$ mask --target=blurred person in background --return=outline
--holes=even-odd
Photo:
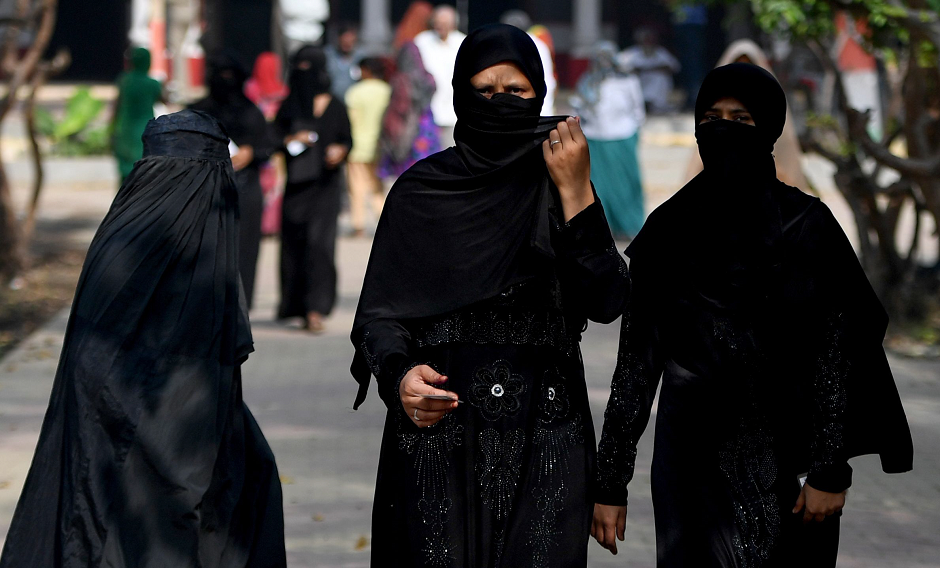
[[[259,107],[268,121],[273,121],[284,99],[288,93],[288,89],[282,80],[282,68],[280,56],[269,51],[259,54],[255,62],[252,75],[245,83],[245,95]],[[263,197],[263,208],[261,226],[262,235],[276,235],[280,233],[281,210],[285,172],[284,160],[282,153],[275,153],[269,161],[260,164],[259,176]]]
[[[382,119],[390,100],[391,88],[385,80],[385,64],[383,58],[371,57],[362,60],[359,64],[362,79],[347,90],[345,98],[352,135],[352,148],[348,154],[347,169],[350,203],[351,222],[355,236],[365,236],[366,204],[371,199],[373,212],[377,220],[384,201],[383,186],[377,174],[377,155],[378,143],[382,128]]]
[[[634,37],[636,44],[621,53],[621,65],[634,71],[639,78],[647,108],[650,113],[666,113],[674,110],[671,98],[673,91],[673,77],[680,69],[680,65],[677,59],[664,47],[659,45],[657,32],[649,28],[640,28],[635,33]]]
[[[602,203],[613,235],[618,238],[632,239],[639,232],[644,220],[644,199],[640,168],[637,154],[639,143],[639,130],[645,119],[644,101],[639,79],[633,74],[619,68],[617,61],[617,46],[605,40],[595,47],[590,68],[578,81],[576,95],[571,102],[580,115],[582,129],[590,147],[592,167],[591,177]]]
[[[212,56],[208,62],[208,76],[209,96],[191,105],[192,109],[205,112],[216,118],[223,126],[231,141],[230,149],[237,187],[240,219],[239,234],[239,266],[248,307],[252,307],[256,269],[261,237],[261,223],[263,207],[263,195],[260,180],[260,167],[268,161],[276,146],[268,124],[262,112],[244,93],[244,85],[248,75],[235,57],[227,53]]]
[[[290,93],[283,103],[275,120],[276,130],[282,138],[287,159],[287,178],[283,203],[281,238],[279,319],[303,317],[304,328],[315,334],[324,331],[323,318],[332,311],[336,298],[337,276],[335,262],[337,224],[344,184],[341,167],[352,145],[351,129],[344,101],[330,94],[331,82],[323,49],[315,46],[304,46],[293,56],[289,81]]]
[[[324,48],[326,54],[329,73],[332,83],[331,90],[332,94],[342,100],[345,95],[347,89],[359,79],[359,68],[357,64],[365,55],[359,46],[358,28],[352,24],[343,24],[340,28],[338,37],[335,45],[329,45]]]
[[[539,36],[531,32],[532,21],[528,14],[521,10],[509,10],[502,15],[500,19],[501,23],[514,26],[528,33],[538,49],[544,71],[547,91],[541,112],[541,116],[550,116],[555,114],[555,94],[557,87],[557,81],[552,50]]]
[[[282,101],[288,95],[288,90],[282,79],[282,66],[280,57],[274,52],[263,52],[256,58],[251,77],[245,81],[245,94],[255,105],[259,107],[267,120],[273,120],[276,115]]]
[[[802,168],[802,150],[800,146],[792,114],[788,104],[786,113],[786,122],[782,133],[775,143],[773,152],[778,179],[791,186],[803,188],[807,188],[807,181]],[[731,43],[724,52],[716,67],[720,67],[732,63],[749,63],[756,65],[773,74],[769,60],[761,48],[754,42],[748,39],[742,39]],[[685,176],[687,182],[691,180],[703,170],[702,159],[698,152],[694,152],[690,157]]]
[[[433,7],[431,3],[421,0],[419,0],[411,3],[396,28],[393,44],[393,48],[397,51],[406,43],[413,42],[416,36],[420,33],[428,29],[428,24],[433,13]]]
[[[226,134],[214,118],[198,111],[187,110],[150,121],[143,135],[144,153],[122,186],[89,247],[76,291],[49,403],[33,461],[6,537],[0,567],[24,568],[172,566],[176,568],[286,568],[282,492],[274,455],[242,397],[242,365],[253,350],[252,337],[238,270],[238,199]]]
[[[127,178],[135,163],[143,154],[143,145],[141,137],[149,120],[154,118],[154,105],[164,100],[162,84],[148,76],[151,63],[151,54],[146,48],[136,47],[129,51],[126,61],[127,70],[117,79],[118,93],[112,120],[112,144],[122,183]]]
[[[432,98],[431,106],[435,123],[440,129],[440,138],[443,148],[454,146],[454,127],[457,121],[453,98],[454,93],[452,83],[455,63],[458,50],[466,35],[457,30],[457,13],[453,6],[441,5],[435,8],[431,20],[432,29],[423,31],[416,36],[414,42],[420,53],[425,69],[434,77],[436,90]]]
[[[379,144],[379,176],[384,179],[396,178],[418,161],[441,150],[439,131],[433,120],[431,103],[435,90],[435,80],[424,68],[419,51],[413,43],[406,43],[399,49],[396,59],[396,69],[390,80],[391,93],[389,103],[382,121],[382,128]]]

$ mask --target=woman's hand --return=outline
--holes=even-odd
[[[287,136],[284,140],[284,146],[286,146],[290,143],[295,141],[299,141],[303,143],[308,146],[312,146],[314,137],[313,136],[313,132],[309,130],[302,130]]]
[[[333,169],[339,166],[346,157],[350,148],[343,144],[334,143],[327,146],[325,150],[324,161],[325,164],[328,168]]]
[[[808,483],[804,483],[803,487],[792,513],[796,514],[803,509],[803,522],[807,523],[812,521],[821,522],[827,517],[843,509],[847,492],[833,493],[818,490],[811,487]]]
[[[594,198],[590,181],[590,159],[587,141],[581,130],[579,120],[570,116],[563,122],[558,123],[557,128],[551,131],[547,140],[543,142],[543,154],[549,173],[559,190],[564,216],[566,222],[594,202]]]
[[[253,147],[249,145],[239,146],[238,152],[231,158],[234,171],[238,172],[239,171],[250,165],[254,158]]]
[[[441,385],[447,381],[447,377],[439,374],[427,365],[418,365],[406,373],[399,385],[400,400],[404,411],[411,421],[420,428],[430,426],[442,419],[447,413],[458,407],[457,396],[452,392],[436,388],[430,385]],[[420,394],[444,395],[452,397],[452,400],[439,400],[423,398]]]
[[[625,527],[627,511],[627,506],[615,506],[599,504],[595,504],[591,530],[591,534],[601,546],[605,548],[615,555],[617,554],[616,540],[624,541],[625,537]]]

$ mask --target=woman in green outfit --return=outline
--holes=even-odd
[[[631,239],[638,233],[644,221],[644,200],[640,169],[637,154],[640,127],[645,119],[644,101],[639,80],[634,74],[621,69],[617,62],[617,48],[612,42],[599,42],[591,66],[578,82],[577,95],[571,101],[580,115],[582,130],[588,142],[591,158],[591,177],[604,208],[610,228],[615,237]]]
[[[119,91],[113,119],[113,151],[117,161],[122,182],[131,171],[136,161],[140,160],[143,154],[143,144],[141,138],[148,121],[154,118],[153,106],[163,100],[162,84],[148,76],[151,60],[150,52],[146,49],[138,47],[132,49],[128,55],[128,69],[118,78],[118,87]]]

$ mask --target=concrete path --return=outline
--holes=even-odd
[[[289,561],[291,568],[368,567],[371,533],[371,502],[385,407],[373,391],[360,412],[350,411],[356,385],[347,373],[353,350],[347,338],[370,247],[369,240],[339,240],[340,301],[324,335],[315,337],[272,321],[276,297],[277,243],[265,241],[260,261],[257,306],[252,313],[256,350],[244,367],[245,398],[274,449],[282,475]],[[883,475],[873,457],[854,460],[855,480],[844,518],[840,567],[928,568],[940,566],[940,381],[940,363],[891,358],[915,436],[916,472],[898,476]],[[67,316],[64,312],[0,362],[0,541],[5,534],[35,446],[58,357]],[[590,542],[590,566],[654,567],[655,549],[649,488],[651,436],[649,431],[640,444],[637,476],[632,486],[627,538],[617,558]],[[591,325],[585,335],[583,349],[595,423],[598,432],[616,355],[618,325]],[[643,147],[643,160],[651,204],[659,203],[676,188],[691,147],[681,145]],[[84,221],[76,224],[79,239],[89,237],[88,225],[105,213],[110,192],[104,179],[97,186],[66,192],[65,184],[46,196],[51,202],[45,214],[61,219],[68,207],[53,205],[60,201],[82,207]]]

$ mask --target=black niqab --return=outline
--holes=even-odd
[[[282,104],[278,116],[278,121],[289,119],[313,120],[313,110],[313,100],[315,96],[330,92],[331,81],[327,66],[327,58],[322,48],[316,46],[308,45],[299,49],[292,58],[289,79],[289,94]]]
[[[545,94],[544,73],[536,46],[525,32],[511,26],[498,24],[479,28],[467,36],[458,51],[453,82],[455,108],[458,118],[455,132],[456,146],[418,162],[399,178],[389,195],[378,226],[351,337],[357,348],[362,345],[362,329],[368,322],[424,317],[445,313],[497,295],[511,285],[536,275],[540,258],[553,258],[549,229],[549,209],[554,201],[554,190],[541,153],[541,144],[564,117],[538,117]],[[509,94],[497,94],[488,99],[471,87],[471,76],[502,61],[513,63],[528,77],[538,96],[527,100]],[[361,386],[356,406],[363,401],[371,374],[359,349],[351,371]]]
[[[280,486],[272,453],[241,397],[240,364],[253,349],[247,311],[239,284],[237,248],[237,196],[225,133],[214,117],[189,110],[151,120],[143,136],[145,153],[123,185],[89,248],[76,293],[50,400],[33,463],[8,534],[0,566],[121,566],[154,558],[181,567],[281,567],[286,566]]]

